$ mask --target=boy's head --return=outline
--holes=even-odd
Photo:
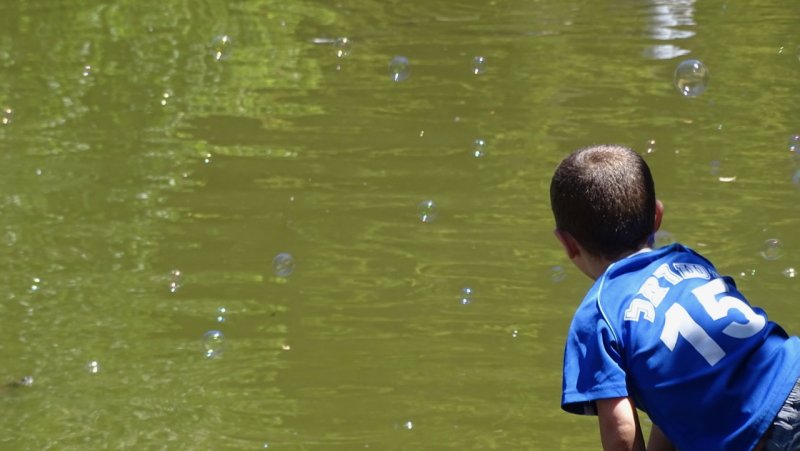
[[[656,229],[656,200],[653,178],[645,161],[634,151],[626,147],[615,145],[598,145],[577,150],[560,163],[553,176],[550,188],[551,206],[555,217],[557,232],[567,232],[590,254],[613,262],[625,254],[637,251],[648,244],[649,239]]]

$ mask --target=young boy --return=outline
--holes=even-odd
[[[621,146],[603,145],[578,150],[559,163],[549,188],[556,225],[555,234],[572,262],[595,282],[575,313],[568,335],[564,358],[562,408],[571,413],[598,415],[602,445],[605,450],[645,450],[645,446],[636,408],[646,412],[653,423],[647,449],[714,450],[799,450],[800,442],[800,338],[790,337],[760,309],[750,306],[729,277],[721,277],[709,261],[678,243],[652,251],[652,236],[660,226],[664,206],[656,199],[652,176],[646,162],[632,150]]]

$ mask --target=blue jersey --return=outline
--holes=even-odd
[[[595,283],[575,313],[568,335],[564,359],[562,406],[568,412],[592,414],[595,400],[631,396],[635,402],[680,450],[745,450],[753,448],[768,428],[800,375],[800,338],[790,337],[776,324],[768,320],[763,310],[750,306],[736,288],[732,279],[719,276],[711,263],[690,249],[676,244],[657,250],[640,252],[612,264]]]

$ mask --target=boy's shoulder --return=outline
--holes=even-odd
[[[596,303],[598,309],[607,313],[621,309],[626,309],[635,298],[651,299],[659,292],[665,292],[687,279],[703,279],[707,280],[719,277],[713,264],[699,253],[679,243],[675,243],[658,249],[646,249],[614,262],[595,283],[584,298],[584,302]]]

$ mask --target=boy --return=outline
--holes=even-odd
[[[572,413],[598,415],[601,439],[604,450],[645,450],[645,446],[636,408],[643,410],[654,422],[647,449],[714,450],[800,450],[800,338],[790,337],[761,310],[750,306],[729,277],[721,277],[709,261],[678,243],[652,251],[652,237],[660,225],[664,207],[656,198],[651,172],[642,158],[631,149],[619,146],[601,145],[578,150],[559,163],[549,188],[556,225],[555,234],[572,262],[595,282],[574,314],[568,335],[564,358],[562,409]]]

